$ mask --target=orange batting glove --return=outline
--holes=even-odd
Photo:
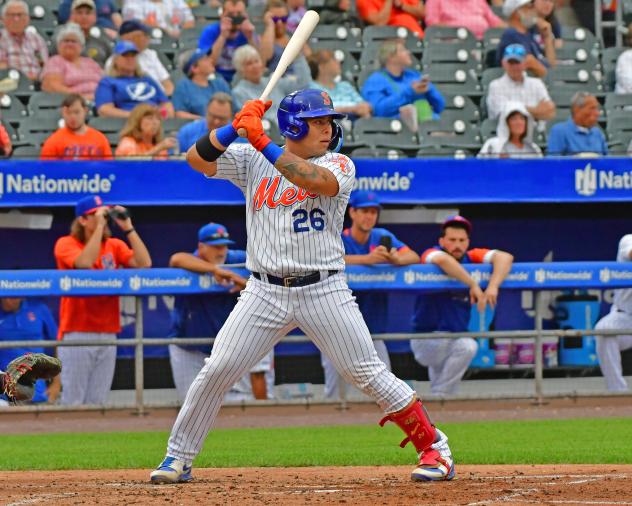
[[[261,151],[273,141],[265,134],[260,117],[244,115],[239,120],[235,128],[238,130],[244,128],[247,132],[247,138],[252,146],[259,151]]]
[[[265,113],[272,105],[271,99],[264,103],[260,100],[248,100],[243,106],[241,110],[236,114],[233,122],[233,126],[237,131],[238,129],[237,125],[242,117],[248,116],[255,117],[261,119]]]

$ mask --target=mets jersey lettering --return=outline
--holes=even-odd
[[[282,176],[279,175],[271,179],[268,177],[263,178],[256,189],[253,199],[253,204],[255,211],[260,211],[264,205],[271,209],[275,209],[279,205],[287,207],[299,202],[300,203],[304,201],[308,198],[315,199],[319,195],[315,193],[311,193],[304,189],[293,186],[284,189],[278,198],[274,198],[280,185]]]

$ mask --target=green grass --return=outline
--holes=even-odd
[[[580,419],[576,420],[552,420],[481,422],[440,425],[450,437],[450,444],[458,464],[500,464],[605,463],[632,464],[632,421],[628,419]],[[397,445],[403,437],[401,431],[390,423],[383,429],[377,426],[351,426],[216,430],[211,433],[202,452],[195,462],[196,467],[208,467],[393,465],[414,463],[415,456],[411,444],[402,451]],[[168,436],[167,432],[100,433],[14,435],[0,436],[0,470],[60,469],[154,468],[163,457]]]

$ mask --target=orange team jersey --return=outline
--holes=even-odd
[[[412,15],[396,7],[392,7],[389,19],[387,24],[393,26],[402,26],[415,33],[421,38],[425,35],[418,20]],[[369,15],[377,13],[381,10],[384,4],[384,0],[357,0],[356,4],[360,17],[365,21]],[[419,4],[419,0],[401,0],[401,4],[414,6]]]
[[[124,136],[115,151],[115,156],[142,156],[156,146],[152,144],[147,144],[141,141],[138,141],[130,136]],[[153,159],[165,159],[169,156],[167,150],[162,150],[157,155],[153,155]]]
[[[491,263],[492,254],[495,250],[484,248],[473,248],[475,249],[468,250],[459,263]],[[434,254],[441,252],[447,254],[440,246],[435,246],[424,251],[421,257],[421,263],[432,263],[431,259]]]
[[[86,127],[86,132],[83,134],[79,134],[67,128],[63,127],[54,132],[45,142],[40,153],[40,159],[58,159],[62,160],[85,159],[95,159],[112,158],[112,153],[109,142],[103,133],[90,127]]]
[[[60,315],[58,339],[62,339],[64,332],[92,332],[115,333],[120,332],[119,296],[92,296],[90,297],[62,297],[60,305]],[[133,252],[126,243],[119,239],[109,237],[101,246],[98,257],[91,269],[116,269],[122,266],[128,266],[133,256]],[[70,235],[59,238],[55,245],[54,253],[58,270],[64,270],[74,269],[74,262],[86,246]]]

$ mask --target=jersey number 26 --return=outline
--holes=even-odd
[[[322,231],[326,225],[323,218],[324,212],[318,208],[314,208],[308,214],[308,211],[303,209],[297,209],[292,214],[293,219],[294,217],[293,226],[294,232],[300,233],[301,232],[306,232],[310,231],[310,228],[317,231]]]

